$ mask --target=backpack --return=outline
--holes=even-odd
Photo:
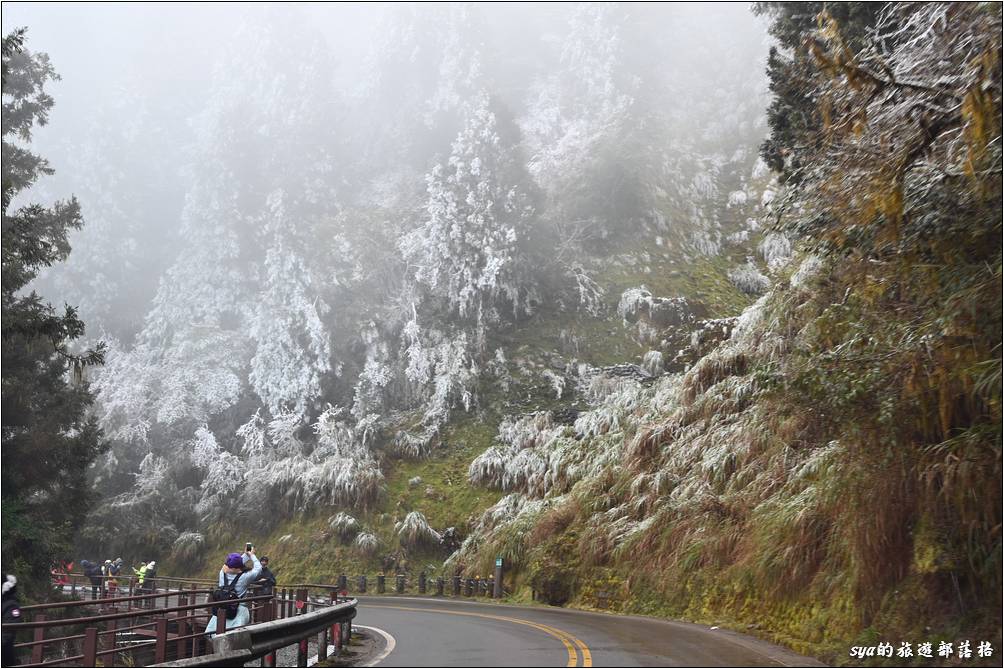
[[[236,590],[236,586],[241,574],[236,574],[231,582],[227,582],[227,575],[224,573],[224,585],[218,587],[210,593],[209,602],[212,604],[211,609],[214,611],[220,607],[215,605],[218,603],[226,603],[225,609],[227,619],[232,619],[237,616],[239,604],[236,600],[241,599]]]

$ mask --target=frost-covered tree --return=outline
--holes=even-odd
[[[143,326],[132,346],[117,346],[97,384],[103,422],[120,442],[101,469],[105,481],[121,482],[122,471],[134,471],[146,450],[170,458],[167,478],[186,486],[194,472],[202,475],[201,494],[189,503],[207,517],[225,511],[230,487],[226,462],[259,467],[282,461],[291,470],[304,449],[295,432],[308,423],[317,408],[326,376],[333,372],[326,280],[344,267],[326,255],[339,240],[319,245],[316,240],[336,213],[329,121],[332,104],[325,78],[330,64],[321,38],[317,34],[292,40],[288,20],[275,16],[267,29],[248,22],[217,65],[207,106],[191,123],[196,142],[186,176],[187,192],[181,214],[181,248],[162,278]],[[267,435],[259,440],[257,422],[241,428],[247,452],[240,458],[229,451],[238,425],[257,409]],[[136,496],[119,498],[119,505],[141,504]]]
[[[251,317],[250,333],[257,349],[251,360],[250,384],[271,414],[277,415],[286,407],[304,415],[310,405],[320,397],[321,379],[331,369],[329,360],[331,355],[329,332],[322,318],[328,309],[312,284],[312,275],[303,259],[281,231],[295,223],[287,218],[288,212],[283,201],[283,193],[275,192],[268,201],[271,218],[267,226],[272,229],[274,238],[265,258],[265,281]]]
[[[522,263],[520,241],[526,239],[533,214],[533,207],[525,183],[519,179],[520,169],[513,148],[504,141],[488,96],[483,94],[472,104],[464,127],[454,141],[449,160],[436,166],[427,177],[427,199],[424,223],[401,240],[400,247],[403,255],[413,269],[415,280],[426,288],[430,295],[443,301],[452,312],[479,325],[500,320],[501,306],[516,315],[527,311],[529,288]]]

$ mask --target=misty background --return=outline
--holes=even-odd
[[[661,375],[684,344],[657,336],[668,321],[732,315],[765,290],[792,249],[785,236],[767,232],[760,218],[773,193],[772,176],[756,154],[766,132],[766,29],[744,4],[496,4],[486,5],[7,4],[2,29],[27,26],[27,49],[48,53],[62,79],[48,88],[56,102],[47,126],[35,129],[32,146],[55,168],[29,195],[43,202],[75,195],[81,203],[85,226],[72,234],[70,259],[41,274],[34,287],[49,301],[79,306],[89,339],[108,342],[107,364],[90,372],[98,416],[112,447],[93,468],[99,503],[82,535],[84,546],[119,552],[161,550],[168,540],[176,557],[197,555],[208,532],[226,532],[229,517],[263,530],[272,522],[262,511],[289,514],[323,506],[352,510],[384,505],[388,463],[444,453],[443,431],[459,413],[496,425],[511,411],[539,408],[542,398],[591,400],[585,389],[603,366],[628,360]],[[357,546],[364,555],[424,523],[398,504]],[[458,517],[454,534],[462,539],[473,521]],[[470,484],[503,485],[471,470]],[[257,483],[237,500],[235,491],[248,479]]]

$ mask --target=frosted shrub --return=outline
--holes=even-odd
[[[361,528],[357,520],[350,515],[343,512],[340,512],[328,518],[328,523],[332,530],[334,531],[341,541],[345,542],[351,540],[360,532]]]
[[[565,488],[578,478],[577,464],[581,457],[577,444],[565,435],[567,427],[554,424],[549,412],[537,412],[519,417],[506,416],[500,424],[495,444],[473,460],[467,473],[471,483],[508,491],[517,491],[533,497],[543,497],[555,487]]]
[[[768,278],[764,276],[750,259],[743,265],[729,271],[728,276],[729,280],[740,290],[749,295],[758,295],[764,292],[770,288],[770,282]]]
[[[484,511],[460,547],[448,560],[451,565],[460,564],[470,565],[480,551],[490,552],[493,557],[501,555],[508,563],[515,565],[522,564],[527,548],[527,538],[534,522],[543,511],[553,506],[553,502],[548,500],[532,499],[521,494],[515,493],[504,497],[491,507]]]
[[[499,488],[503,479],[508,462],[508,450],[499,448],[495,446],[491,446],[473,460],[468,469],[468,478],[471,484]]]
[[[637,321],[640,314],[649,311],[652,305],[652,293],[644,286],[627,289],[623,292],[618,303],[617,311],[623,320],[626,326]]]
[[[255,413],[246,423],[239,427],[235,434],[243,443],[242,452],[251,459],[256,460],[265,456],[267,447],[266,440],[266,433],[264,420],[260,417],[260,410],[257,410]]]
[[[430,527],[424,515],[417,511],[411,511],[397,529],[399,539],[404,546],[412,548],[424,546],[438,546],[441,540],[440,534]]]
[[[703,229],[699,229],[694,232],[691,237],[691,243],[695,250],[703,255],[712,257],[720,254],[721,248],[721,233],[716,230],[713,234]]]
[[[562,430],[561,426],[555,426],[550,413],[545,411],[541,411],[517,417],[513,416],[507,416],[503,418],[498,427],[497,439],[502,443],[518,450],[547,444]]]
[[[434,441],[438,434],[438,428],[428,428],[417,435],[404,430],[398,431],[390,445],[391,452],[402,457],[416,459],[427,456],[432,450]]]
[[[505,356],[503,349],[497,348],[494,356],[488,363],[486,367],[486,371],[495,377],[496,382],[502,392],[508,392],[513,380],[508,369],[508,362]]]
[[[257,482],[266,491],[257,502],[265,505],[268,499],[277,500],[287,511],[300,511],[319,504],[365,508],[381,494],[383,487],[383,476],[367,443],[369,426],[365,423],[352,426],[342,418],[346,413],[344,409],[329,405],[312,426],[318,442],[308,456],[303,454],[296,433],[300,425],[300,417],[294,413],[283,414],[270,422],[263,439],[258,421],[253,418],[237,431],[247,444],[263,444],[264,455],[249,461],[248,478]]]
[[[190,531],[185,531],[179,535],[172,544],[171,553],[171,557],[173,561],[183,564],[185,563],[192,564],[199,558],[202,552],[204,544],[204,538],[201,533]]]
[[[354,398],[351,412],[358,422],[368,415],[383,412],[386,389],[393,377],[388,346],[383,340],[375,323],[371,322],[363,329],[362,336],[367,348],[366,358],[363,369],[358,378],[354,391]]]
[[[302,443],[296,434],[302,423],[302,414],[294,411],[288,411],[277,414],[268,424],[267,431],[273,450],[277,453],[283,455],[291,455],[301,452]]]
[[[729,194],[727,206],[730,207],[742,206],[746,204],[748,199],[748,196],[746,192],[741,190],[733,191]]]
[[[795,288],[800,288],[807,287],[810,281],[818,275],[824,266],[823,260],[819,257],[815,255],[810,255],[801,263],[790,279],[790,285]]]
[[[552,389],[555,393],[556,399],[561,399],[565,389],[566,379],[562,376],[550,370],[544,370],[542,374],[545,379],[549,381]]]
[[[642,368],[649,374],[652,376],[658,376],[662,374],[664,370],[664,362],[663,355],[661,351],[652,350],[647,352],[644,356],[642,364]]]
[[[365,556],[370,556],[376,553],[379,548],[379,540],[375,535],[366,532],[362,532],[356,536],[354,544],[361,554]]]
[[[583,310],[593,316],[598,317],[602,316],[604,309],[604,299],[605,292],[602,287],[585,274],[581,267],[575,267],[572,271],[573,276],[576,281],[579,299],[579,309]]]
[[[776,270],[784,266],[791,259],[792,253],[792,246],[790,241],[784,234],[772,232],[766,235],[759,245],[758,250],[761,256],[767,264],[769,269]]]

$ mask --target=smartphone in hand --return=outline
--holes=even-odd
[[[251,543],[249,542],[246,543],[245,552],[249,552],[253,550],[253,547]]]

